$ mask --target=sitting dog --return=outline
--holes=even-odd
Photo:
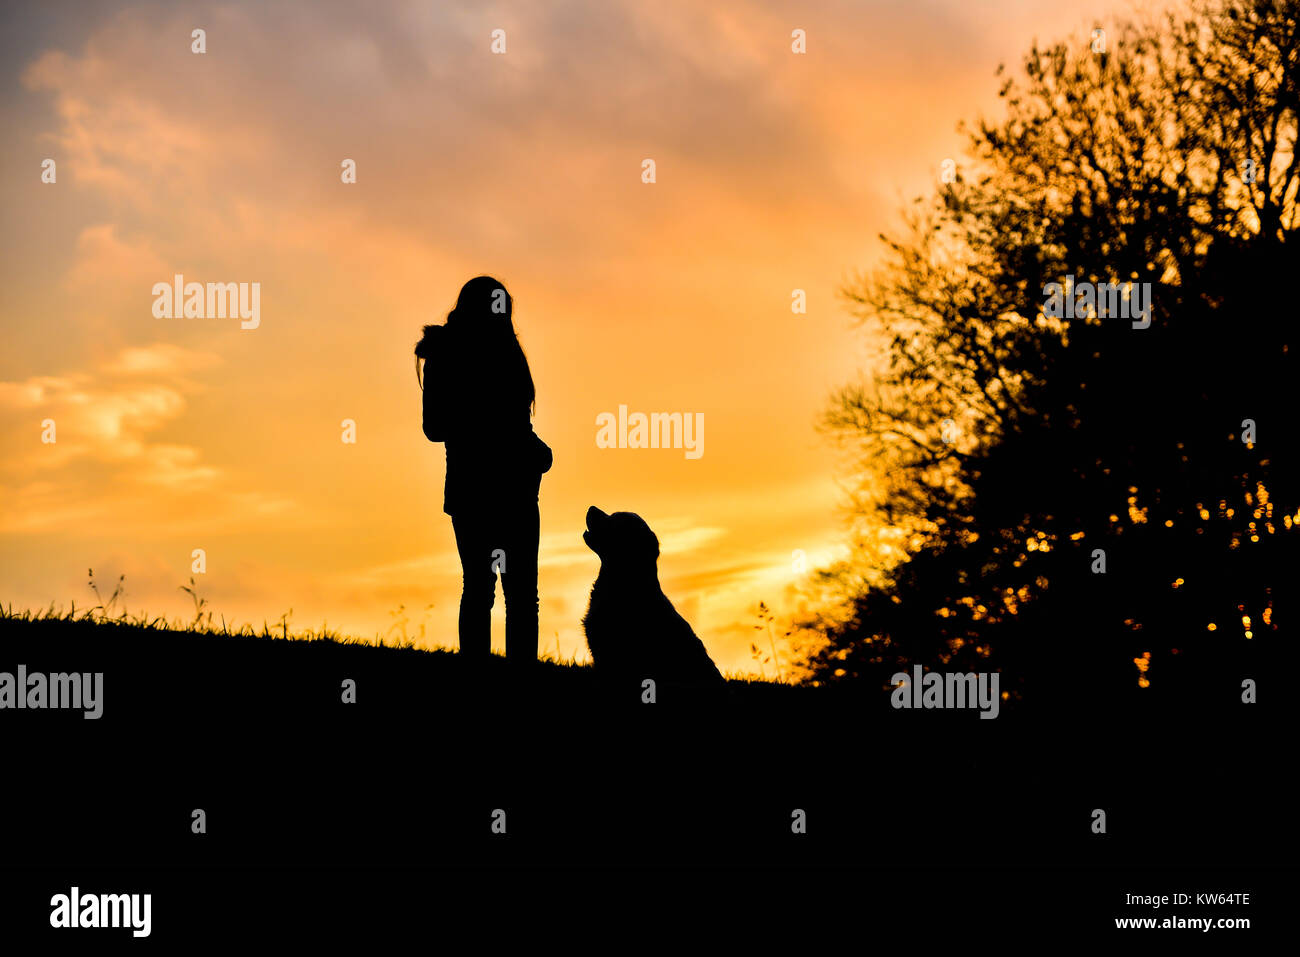
[[[587,511],[584,540],[602,561],[583,624],[596,672],[616,680],[641,682],[652,678],[658,686],[723,688],[724,679],[687,621],[678,613],[661,589],[657,571],[659,541],[642,517],[626,511],[608,514],[593,506]]]

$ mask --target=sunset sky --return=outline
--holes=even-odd
[[[640,512],[662,539],[661,582],[725,671],[748,671],[756,602],[788,613],[798,581],[791,552],[828,563],[846,539],[834,449],[813,427],[832,389],[866,368],[873,353],[836,293],[856,272],[873,268],[903,203],[933,187],[944,157],[962,158],[958,121],[998,110],[996,65],[1016,66],[1030,42],[1086,33],[1124,5],[1105,0],[758,3],[579,3],[7,3],[0,14],[3,232],[0,374],[0,601],[17,607],[90,602],[86,569],[107,585],[124,573],[129,610],[185,615],[193,549],[205,549],[208,573],[194,577],[218,618],[259,626],[292,608],[291,627],[329,628],[364,637],[387,632],[404,605],[408,635],[454,648],[460,570],[450,520],[441,510],[445,451],[423,438],[411,350],[423,324],[443,321],[463,281],[485,272],[505,282],[538,388],[535,428],[556,454],[541,490],[541,650],[586,659],[580,621],[599,562],[580,539],[586,507]],[[191,281],[261,283],[260,327],[242,330],[237,319],[154,318],[152,287],[180,273]],[[598,448],[596,418],[623,405],[632,411],[704,413],[704,452]],[[807,315],[791,314],[791,290],[807,290]],[[792,30],[806,30],[807,54],[791,53]],[[342,160],[356,160],[357,183],[340,182]],[[342,443],[342,419],[356,420],[357,444]],[[206,54],[191,53],[193,29],[206,30]],[[44,159],[56,160],[57,183],[41,183]],[[490,52],[494,29],[505,30],[506,53]],[[42,420],[56,422],[57,442],[42,443]],[[655,160],[657,183],[642,183],[644,159]],[[505,644],[498,597],[493,648]]]

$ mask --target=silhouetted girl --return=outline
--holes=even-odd
[[[463,573],[463,589],[459,614],[460,654],[483,660],[490,654],[491,614],[498,571],[505,599],[507,659],[528,664],[536,661],[538,642],[537,564],[539,540],[539,494],[541,475],[551,467],[551,450],[534,434],[531,421],[536,391],[529,366],[513,326],[511,297],[500,282],[485,275],[466,282],[444,326],[426,326],[416,349],[417,379],[423,366],[424,432],[431,441],[445,441],[447,465],[443,511],[451,516]]]

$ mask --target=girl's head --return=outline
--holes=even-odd
[[[460,291],[456,306],[448,315],[447,325],[465,334],[484,339],[515,335],[512,319],[512,299],[502,283],[489,276],[479,276],[467,282]]]

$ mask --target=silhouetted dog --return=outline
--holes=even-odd
[[[602,559],[583,624],[596,671],[620,683],[653,679],[656,685],[700,690],[724,688],[724,679],[689,624],[675,609],[660,587],[657,571],[658,539],[641,516],[627,512],[608,514],[593,506],[587,511],[584,541]]]

